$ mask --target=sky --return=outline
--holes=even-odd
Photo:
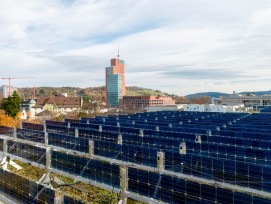
[[[105,85],[105,67],[110,65],[110,59],[117,57],[117,51],[119,46],[121,59],[125,60],[126,86],[137,86],[165,91],[171,94],[184,95],[200,92],[215,91],[228,93],[246,91],[271,90],[271,0],[165,0],[55,0],[0,0],[0,78],[7,77],[36,77],[25,79],[15,79],[11,81],[12,85],[17,87],[62,86],[88,87],[101,86]],[[6,80],[1,80],[0,84],[7,84]]]

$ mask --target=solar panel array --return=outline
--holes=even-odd
[[[52,161],[52,168],[116,188],[120,188],[120,165],[114,161],[123,162],[128,165],[128,191],[137,195],[164,202],[173,203],[271,203],[271,168],[270,164],[271,156],[271,114],[261,113],[257,114],[237,113],[209,113],[162,111],[164,112],[142,113],[126,116],[115,116],[88,118],[83,118],[79,120],[67,120],[63,122],[45,121],[49,147],[61,147],[63,151],[53,149],[51,153]],[[15,143],[11,141],[8,145],[10,154],[38,163],[45,165],[46,161],[46,150],[42,147],[36,147],[18,142]],[[21,129],[17,129],[17,138],[29,141],[34,141],[41,144],[46,143],[43,130],[44,126],[23,123]],[[98,160],[86,156],[90,150],[90,141],[94,142],[93,154],[108,159],[104,161]],[[12,131],[8,131],[3,126],[3,131],[12,136]],[[164,159],[161,168],[159,159]],[[147,167],[151,170],[141,168],[141,166]],[[157,156],[162,154],[165,158]],[[76,154],[81,151],[82,155]]]

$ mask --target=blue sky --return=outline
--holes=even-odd
[[[88,87],[104,85],[104,68],[110,64],[110,58],[116,57],[119,45],[121,58],[126,61],[126,85],[131,86],[138,86],[156,89],[180,95],[206,91],[236,92],[246,91],[271,90],[271,0],[256,1],[252,0],[170,0],[166,1],[148,0],[102,0],[30,0],[26,1],[16,0],[0,0],[0,77],[15,77],[32,76],[37,78],[25,80],[13,80],[12,84],[19,87],[32,86],[67,86]],[[7,83],[2,80],[0,84]]]

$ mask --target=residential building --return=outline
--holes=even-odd
[[[165,106],[174,105],[175,103],[175,102],[172,98],[168,97],[147,96],[146,96],[123,96],[123,97],[120,101],[120,107],[126,109],[134,109],[145,108],[149,106]]]
[[[45,110],[37,114],[36,115],[36,119],[41,120],[50,120],[54,117],[54,113],[48,110]]]
[[[120,60],[119,58],[113,58],[115,59],[111,59],[111,65],[110,67],[106,67],[106,93],[107,103],[107,107],[116,107],[119,105],[119,101],[124,95],[125,97],[125,75],[124,70],[125,72],[124,60]]]
[[[41,112],[47,110],[52,112],[56,114],[61,114],[65,115],[69,112],[76,111],[80,111],[82,106],[83,100],[81,97],[66,97],[61,96],[57,97],[43,97],[39,99],[38,99],[37,103],[31,108],[34,110],[35,115],[36,115]]]

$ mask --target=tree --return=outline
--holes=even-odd
[[[91,100],[90,96],[86,95],[83,95],[83,102],[89,102]]]
[[[5,110],[5,114],[14,118],[16,117],[20,110],[20,98],[16,91],[14,91],[12,95],[7,98],[3,99],[1,105],[1,109]]]
[[[41,96],[45,95],[45,89],[41,88],[39,91],[39,95],[43,95]]]

